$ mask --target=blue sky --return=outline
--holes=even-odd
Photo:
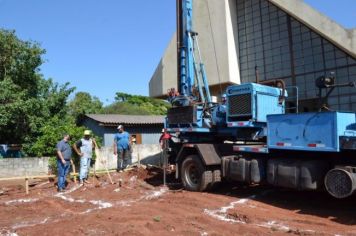
[[[148,95],[148,83],[175,30],[175,0],[75,0],[0,0],[0,28],[16,30],[18,37],[24,40],[31,40],[39,42],[47,51],[45,57],[46,63],[40,68],[46,79],[50,77],[61,84],[68,82],[77,88],[76,92],[85,91],[100,98],[106,104],[112,102],[117,91],[135,94]],[[339,23],[349,28],[356,27],[356,0],[341,0],[337,1],[329,0],[304,0]]]
[[[305,0],[303,1],[307,3],[316,9],[320,12],[325,14],[338,23],[347,28],[356,28],[356,0]],[[295,0],[290,0],[293,1]]]

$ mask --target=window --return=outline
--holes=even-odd
[[[130,136],[130,140],[132,144],[142,144],[142,135],[140,134],[131,134]]]
[[[314,82],[317,77],[332,72],[336,72],[336,78],[338,82],[347,83],[353,81],[356,76],[356,58],[352,57],[329,41],[318,34],[307,26],[275,6],[267,0],[238,0],[237,5],[239,45],[240,69],[242,82],[251,82],[255,80],[255,67],[257,64],[261,80],[262,79],[290,78],[290,85],[299,87],[300,97],[306,103],[310,101],[311,105],[304,105],[305,110],[311,111],[315,108],[313,99],[317,98],[317,89]],[[335,107],[346,107],[347,101],[351,102],[349,107],[355,110],[356,104],[355,98],[347,100],[339,98],[355,93],[355,89],[345,88],[336,89],[332,95],[331,105]]]

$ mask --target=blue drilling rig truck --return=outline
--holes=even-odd
[[[198,33],[192,30],[192,0],[177,0],[177,30],[178,90],[172,89],[167,93],[172,106],[168,111],[164,127],[172,136],[169,145],[169,163],[176,165],[176,178],[180,178],[187,191],[206,191],[223,180],[237,181],[248,184],[263,184],[300,190],[325,190],[335,198],[345,198],[353,194],[356,188],[356,114],[352,112],[341,112],[327,110],[327,97],[335,87],[342,86],[355,87],[355,83],[345,84],[335,84],[335,76],[325,76],[315,79],[320,92],[320,112],[298,113],[297,108],[287,113],[286,102],[288,91],[283,80],[267,81],[258,81],[258,75],[256,82],[229,86],[220,102],[212,101],[204,66],[201,59],[198,41]],[[326,96],[322,96],[324,89]]]

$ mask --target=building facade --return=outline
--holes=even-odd
[[[237,84],[256,81],[256,67],[258,70],[259,80],[283,79],[288,87],[298,87],[298,94],[300,101],[299,111],[312,111],[318,109],[318,90],[315,85],[315,78],[335,72],[336,83],[341,84],[349,83],[356,80],[356,30],[344,28],[306,4],[301,0],[225,0],[221,1],[209,0],[195,0],[194,13],[195,30],[199,32],[203,57],[206,63],[208,79],[213,95],[219,96],[229,84]],[[175,36],[166,51],[150,82],[150,95],[156,97],[164,95],[165,89],[176,86]],[[356,88],[350,87],[341,87],[335,89],[328,99],[330,109],[356,111]],[[291,93],[291,97],[297,94]]]
[[[114,136],[118,131],[117,129],[118,125],[123,125],[125,130],[129,133],[131,137],[131,141],[137,144],[158,144],[160,135],[162,130],[164,126],[164,116],[141,116],[127,115],[105,114],[89,114],[85,116],[82,125],[93,131],[92,132],[96,135],[102,138],[104,146],[108,147],[113,145]]]

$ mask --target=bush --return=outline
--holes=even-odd
[[[110,114],[116,114],[137,115],[166,115],[167,111],[171,106],[171,104],[163,100],[137,95],[132,95],[124,93],[118,92],[115,98],[116,102],[112,103],[112,104],[103,108],[103,113]]]
[[[53,174],[57,175],[57,158],[55,157],[50,157],[49,162],[49,174]]]
[[[74,119],[69,117],[66,117],[62,119],[56,116],[55,116],[44,124],[40,130],[41,134],[37,140],[32,144],[28,144],[24,145],[24,149],[30,156],[37,157],[41,157],[46,156],[51,157],[49,161],[49,168],[52,173],[56,174],[57,172],[56,144],[62,139],[64,134],[68,134],[72,137],[69,143],[71,146],[78,140],[82,138],[85,127],[80,127],[76,126]],[[77,168],[80,163],[79,158],[73,150],[72,158],[74,163]],[[97,143],[101,144],[101,139],[95,136]],[[93,160],[95,157],[93,155]]]
[[[81,138],[85,129],[84,127],[79,127],[75,125],[74,119],[68,117],[62,118],[56,116],[49,120],[41,127],[39,136],[34,143],[24,145],[24,151],[30,156],[35,156],[39,157],[43,156],[47,156],[51,157],[56,155],[56,144],[63,138],[64,134],[69,134],[71,137],[70,146],[77,140]]]

